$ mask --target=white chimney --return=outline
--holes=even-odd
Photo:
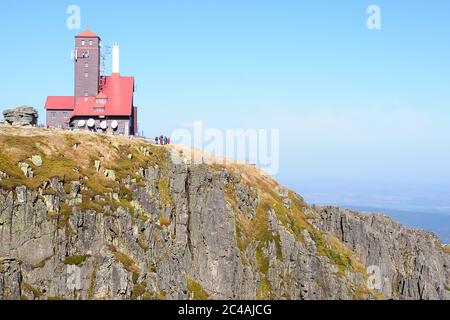
[[[120,49],[118,45],[113,45],[112,50],[112,71],[113,75],[115,73],[120,74]]]

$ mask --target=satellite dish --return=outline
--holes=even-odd
[[[115,119],[111,124],[111,126],[114,130],[117,129],[119,124],[118,123]]]
[[[106,130],[107,128],[107,121],[102,121],[100,125],[101,129]]]
[[[92,128],[93,127],[95,126],[95,120],[91,118],[91,120],[90,118],[87,122],[88,127]]]
[[[78,123],[78,127],[80,128],[84,127],[86,123],[85,120],[80,120]]]

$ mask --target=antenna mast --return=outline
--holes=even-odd
[[[100,92],[104,87],[106,83],[106,77],[108,73],[108,60],[111,55],[111,47],[106,45],[102,47],[100,59],[101,59],[100,74]]]

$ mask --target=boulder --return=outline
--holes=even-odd
[[[99,172],[100,170],[101,164],[100,160],[95,160],[94,164],[96,172]]]
[[[105,169],[104,173],[105,177],[110,178],[112,180],[116,180],[116,172],[113,170],[109,169]]]
[[[38,111],[32,107],[22,106],[15,109],[10,109],[3,111],[4,120],[7,124],[15,126],[30,126],[37,125],[38,119]]]
[[[31,158],[32,163],[37,167],[41,167],[43,163],[42,158],[41,156],[37,155],[33,155]]]
[[[27,178],[32,178],[34,175],[34,173],[30,165],[26,163],[22,162],[19,162],[18,165],[21,170]]]

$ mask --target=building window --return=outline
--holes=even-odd
[[[91,46],[93,45],[93,41],[91,39],[89,42],[90,47]]]
[[[88,97],[89,95],[88,91],[85,91],[84,94],[85,97]]]
[[[69,116],[69,113],[67,112],[63,112],[63,116],[66,120]]]
[[[82,40],[81,43],[82,46],[86,45],[85,44],[85,40]]]
[[[86,71],[84,75],[86,79],[87,78],[89,77],[89,73],[87,72]]]
[[[56,119],[57,117],[57,112],[52,112],[51,115],[53,119]]]
[[[88,68],[89,67],[89,63],[87,62],[85,62],[85,68]]]

